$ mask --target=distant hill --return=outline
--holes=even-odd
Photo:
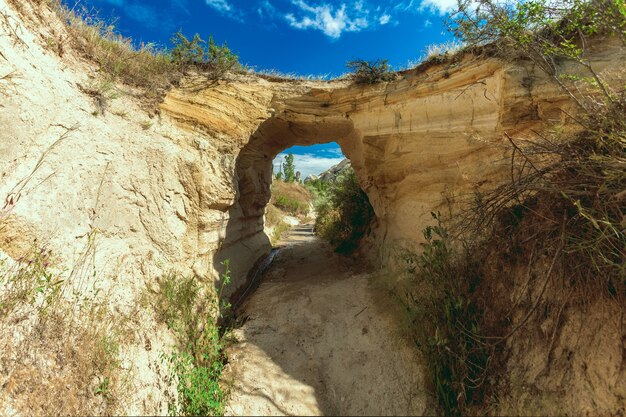
[[[349,159],[344,159],[344,160],[323,172],[318,176],[311,175],[306,177],[304,181],[305,184],[312,181],[319,180],[323,182],[334,182],[337,178],[339,176],[351,167],[351,163]]]

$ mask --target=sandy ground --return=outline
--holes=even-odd
[[[258,289],[238,310],[238,316],[248,319],[244,325],[235,331],[238,343],[228,349],[229,363],[226,376],[233,381],[227,415],[414,415],[428,413],[429,396],[425,391],[419,357],[408,341],[402,338],[388,307],[392,301],[371,286],[368,274],[355,272],[347,260],[335,254],[327,244],[314,237],[310,227],[296,228],[282,244],[286,245],[277,256]]]

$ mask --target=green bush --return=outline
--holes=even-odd
[[[223,415],[225,396],[219,383],[226,359],[223,353],[223,342],[217,320],[231,305],[219,301],[224,287],[230,283],[229,262],[225,262],[226,271],[222,279],[222,284],[216,295],[208,298],[200,297],[200,288],[195,277],[183,277],[174,273],[167,274],[159,283],[160,290],[154,304],[157,315],[172,330],[178,335],[179,345],[170,355],[161,355],[177,384],[178,399],[169,403],[169,411],[171,415]]]
[[[397,78],[396,74],[392,72],[387,60],[379,60],[372,61],[356,60],[347,62],[347,68],[352,72],[350,76],[356,84],[373,84],[385,81],[392,81]]]
[[[353,251],[362,237],[366,235],[374,218],[374,212],[366,193],[360,188],[354,171],[351,169],[338,178],[336,182],[328,185],[327,197],[319,201],[316,206],[317,217],[315,227],[316,233],[336,247],[337,252],[348,253]]]
[[[227,72],[239,69],[240,65],[238,60],[238,56],[231,51],[226,44],[220,45],[216,44],[212,36],[210,36],[208,44],[196,33],[190,41],[180,30],[172,37],[171,41],[174,46],[171,52],[172,61],[184,71],[192,67],[201,70],[205,76],[210,79],[221,79]]]
[[[442,225],[439,215],[433,213],[433,218],[437,221],[437,225],[428,227],[423,231],[426,241],[423,245],[423,251],[419,256],[407,252],[404,258],[408,265],[413,277],[413,290],[407,293],[407,307],[411,315],[416,346],[425,354],[428,363],[427,374],[432,388],[444,415],[462,415],[467,405],[481,404],[488,385],[484,383],[488,375],[491,348],[472,335],[482,334],[482,315],[472,298],[472,293],[480,281],[480,275],[476,266],[470,263],[468,253],[458,253],[452,249],[448,230]]]
[[[280,209],[285,211],[293,215],[304,215],[308,213],[309,207],[307,203],[290,197],[285,195],[278,195],[275,199],[274,205]]]

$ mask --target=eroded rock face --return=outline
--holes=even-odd
[[[338,82],[321,85],[298,86],[286,94],[275,95],[270,103],[271,115],[258,126],[238,155],[236,168],[239,194],[230,217],[241,230],[228,238],[230,242],[236,242],[238,233],[245,237],[262,231],[261,220],[269,195],[272,159],[286,147],[336,141],[350,160],[374,208],[378,220],[373,245],[380,250],[376,259],[386,262],[397,245],[413,248],[422,241],[422,231],[431,221],[430,211],[452,212],[473,193],[496,186],[509,171],[505,134],[518,138],[531,137],[533,130],[564,121],[561,109],[571,110],[573,106],[553,82],[527,62],[505,64],[495,59],[466,55],[457,61],[403,73],[398,81],[364,87],[346,85]],[[598,43],[594,65],[598,71],[609,70],[624,60],[625,54],[619,43]]]
[[[156,279],[170,268],[194,275],[209,287],[220,277],[222,260],[230,258],[235,288],[243,283],[250,267],[271,248],[263,229],[264,208],[269,200],[273,157],[289,146],[337,141],[350,161],[375,210],[377,221],[371,251],[377,260],[388,262],[396,245],[415,247],[421,240],[421,231],[430,222],[430,211],[456,209],[461,195],[495,186],[508,172],[503,133],[524,137],[533,128],[561,120],[560,108],[569,106],[567,98],[527,61],[506,65],[494,59],[468,55],[457,61],[403,73],[398,81],[363,87],[339,81],[325,83],[273,81],[247,75],[201,88],[194,79],[166,96],[158,114],[147,114],[130,95],[110,101],[106,114],[98,114],[95,100],[83,92],[85,86],[99,82],[96,69],[68,53],[62,59],[47,48],[45,40],[52,30],[64,30],[49,12],[49,25],[38,24],[17,13],[5,0],[0,0],[0,6],[19,29],[0,24],[0,73],[17,75],[0,81],[0,177],[0,252],[15,258],[34,245],[52,249],[61,269],[70,270],[97,235],[93,267],[99,274],[81,285],[98,287],[110,293],[109,303],[120,311],[130,310],[143,290],[154,287]],[[152,390],[159,351],[155,346],[148,351],[133,352],[129,359],[137,362],[141,395],[127,412],[143,414],[165,409]],[[611,42],[598,42],[594,55],[596,71],[623,66],[626,55],[622,47]],[[156,343],[163,329],[148,319],[136,332]]]

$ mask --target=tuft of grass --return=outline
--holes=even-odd
[[[96,63],[107,79],[143,89],[146,97],[151,98],[157,98],[178,81],[181,75],[175,62],[173,62],[168,51],[153,44],[142,44],[138,47],[134,46],[132,40],[124,37],[115,31],[115,26],[104,21],[87,8],[70,8],[59,1],[53,1],[52,6],[65,23],[68,30],[72,48],[81,53],[87,59]]]
[[[229,261],[225,261],[226,271],[223,276],[221,286],[216,294],[206,297],[201,294],[201,288],[194,277],[183,277],[175,273],[171,273],[163,277],[159,283],[159,291],[153,301],[158,319],[166,324],[178,337],[178,346],[169,354],[162,354],[162,359],[167,366],[176,385],[178,394],[176,399],[171,399],[169,409],[170,415],[223,415],[225,395],[220,384],[220,380],[226,359],[223,352],[223,339],[218,321],[231,306],[227,303],[220,301],[221,294],[225,285],[230,283]]]
[[[439,63],[448,61],[451,57],[455,55],[461,51],[466,47],[465,43],[457,41],[449,41],[444,43],[438,44],[432,44],[427,46],[425,56],[421,61],[424,62],[433,61]]]

